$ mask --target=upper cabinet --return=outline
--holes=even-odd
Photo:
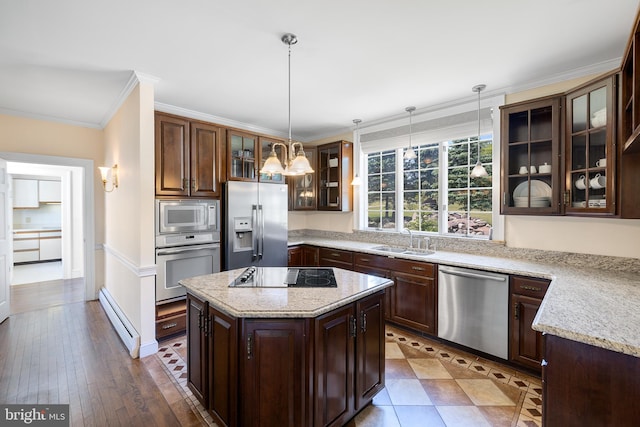
[[[305,154],[310,163],[311,167],[314,169],[314,173],[307,174],[300,176],[294,176],[288,177],[289,193],[290,193],[289,204],[289,210],[317,210],[317,204],[316,183],[318,174],[316,161],[317,153],[316,148],[304,147]]]
[[[317,167],[318,192],[317,207],[318,210],[336,211],[350,211],[352,208],[352,189],[351,189],[352,171],[353,143],[346,141],[339,141],[318,146],[317,151],[318,160]]]
[[[38,180],[38,199],[40,203],[61,203],[61,181]]]
[[[220,197],[220,173],[219,169],[220,149],[220,129],[213,125],[183,118],[160,113],[155,114],[155,154],[156,196],[202,197]]]
[[[12,179],[13,187],[13,208],[39,208],[38,189],[38,180],[32,179]]]
[[[258,181],[257,173],[259,164],[258,136],[243,132],[234,130],[227,130],[227,179],[238,181]]]
[[[635,23],[630,35],[621,69],[621,92],[620,115],[621,133],[620,140],[622,145],[622,150],[626,153],[640,152],[640,17],[636,17]]]
[[[502,197],[501,214],[556,214],[560,212],[560,147],[561,143],[560,124],[561,97],[556,96],[501,107],[502,169],[501,193]]]
[[[616,75],[614,74],[568,93],[566,97],[565,140],[565,178],[564,209],[566,214],[614,215],[616,204],[615,180],[616,172],[615,127],[615,97]]]
[[[259,169],[261,169],[272,150],[273,143],[282,143],[287,145],[283,140],[267,137],[260,136],[258,139],[260,147],[260,154]],[[259,173],[259,182],[268,182],[281,184],[285,184],[285,176],[281,174],[273,174],[271,175],[257,172]],[[276,153],[279,154],[282,160],[282,147],[276,149]]]

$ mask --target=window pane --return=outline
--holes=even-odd
[[[467,211],[467,193],[466,189],[461,191],[449,191],[448,198],[448,207],[449,211]]]
[[[419,156],[420,160],[420,169],[431,168],[438,168],[439,164],[438,153],[439,155],[438,145],[431,146],[421,147]]]
[[[424,211],[438,211],[438,191],[423,191],[421,199],[421,209]]]
[[[461,166],[469,164],[468,149],[468,144],[460,144],[450,145],[448,148],[448,153],[449,167],[454,166]]]
[[[369,194],[368,195],[368,210],[380,210],[381,202],[381,195],[378,193],[371,193]]]
[[[381,188],[381,176],[379,175],[369,175],[368,180],[368,190],[369,192],[374,191],[379,191]]]
[[[374,156],[370,155],[368,158],[368,174],[377,174],[381,172],[381,164],[380,157],[378,156]]]
[[[395,222],[396,224],[395,215],[395,211],[383,211],[382,214],[381,223],[381,227],[384,228],[395,228]]]
[[[382,164],[381,171],[389,173],[390,172],[395,173],[396,166],[395,151],[388,151],[383,153],[382,154],[382,161],[381,159]]]
[[[468,188],[469,170],[468,166],[462,167],[450,168],[448,172],[448,187],[451,189],[464,188]]]
[[[492,204],[491,195],[491,190],[486,189],[484,190],[470,190],[470,210],[481,211],[491,211]]]
[[[467,234],[468,226],[468,214],[465,212],[451,212],[450,210],[448,218],[448,232],[455,234]]]
[[[422,217],[421,227],[421,231],[430,232],[438,232],[438,216],[437,212],[423,212]]]
[[[421,181],[420,186],[421,189],[438,189],[438,169],[431,169],[429,170],[424,170],[420,172]]]
[[[404,209],[405,211],[416,210],[419,208],[419,197],[418,192],[405,192],[404,195]]]
[[[384,191],[395,191],[395,173],[393,174],[383,174],[382,177],[381,190]]]
[[[419,175],[417,171],[413,171],[409,172],[405,172],[404,177],[404,187],[405,191],[410,190],[417,190],[419,185],[418,175],[419,177]]]

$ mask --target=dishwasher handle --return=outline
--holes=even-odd
[[[496,276],[486,275],[479,273],[474,273],[466,271],[455,270],[451,270],[443,268],[439,268],[439,272],[441,273],[454,275],[471,278],[491,280],[495,281],[502,282],[506,281],[506,277],[502,276]]]

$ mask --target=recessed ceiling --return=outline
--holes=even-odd
[[[294,137],[305,142],[350,130],[354,118],[371,121],[404,113],[405,106],[414,105],[419,109],[474,96],[470,88],[479,83],[487,84],[487,92],[509,92],[573,75],[618,67],[638,9],[638,0],[496,0],[478,1],[362,0],[310,2],[287,0],[216,1],[212,0],[152,1],[21,0],[0,2],[0,112],[62,121],[99,127],[108,117],[134,71],[156,77],[155,102],[286,134],[288,121],[288,84],[287,47],[279,40],[284,32],[295,33],[300,41],[292,47],[291,72],[291,117]]]

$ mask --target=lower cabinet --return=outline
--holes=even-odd
[[[383,294],[379,293],[363,299],[354,304],[329,313],[318,318],[315,323],[315,362],[314,385],[315,403],[314,426],[342,426],[373,398],[384,386],[384,338]]]
[[[313,319],[237,319],[226,315],[190,293],[187,293],[187,341],[188,384],[193,393],[204,405],[219,426],[342,426],[369,402],[384,386],[384,327],[383,304],[384,290]]]
[[[309,266],[318,266],[319,258],[319,248],[314,246],[306,245],[301,245],[288,248],[288,266],[292,267]]]
[[[156,339],[159,340],[178,334],[184,333],[186,328],[186,302],[184,299],[175,301],[168,303],[156,303]]]
[[[510,328],[511,334],[509,342],[509,356],[511,361],[526,367],[539,370],[543,355],[543,341],[541,333],[533,330],[531,326],[549,285],[548,280],[517,276],[510,276],[510,283],[511,308],[510,321]]]
[[[334,267],[341,268],[349,270],[353,270],[353,253],[349,251],[327,248],[319,248],[319,260],[318,262],[319,266],[328,267]]]
[[[542,419],[544,427],[599,426],[636,426],[640,417],[640,406],[637,402],[637,398],[640,394],[640,358],[546,334],[544,338],[545,350],[544,358],[546,362],[542,369],[543,395]]]

